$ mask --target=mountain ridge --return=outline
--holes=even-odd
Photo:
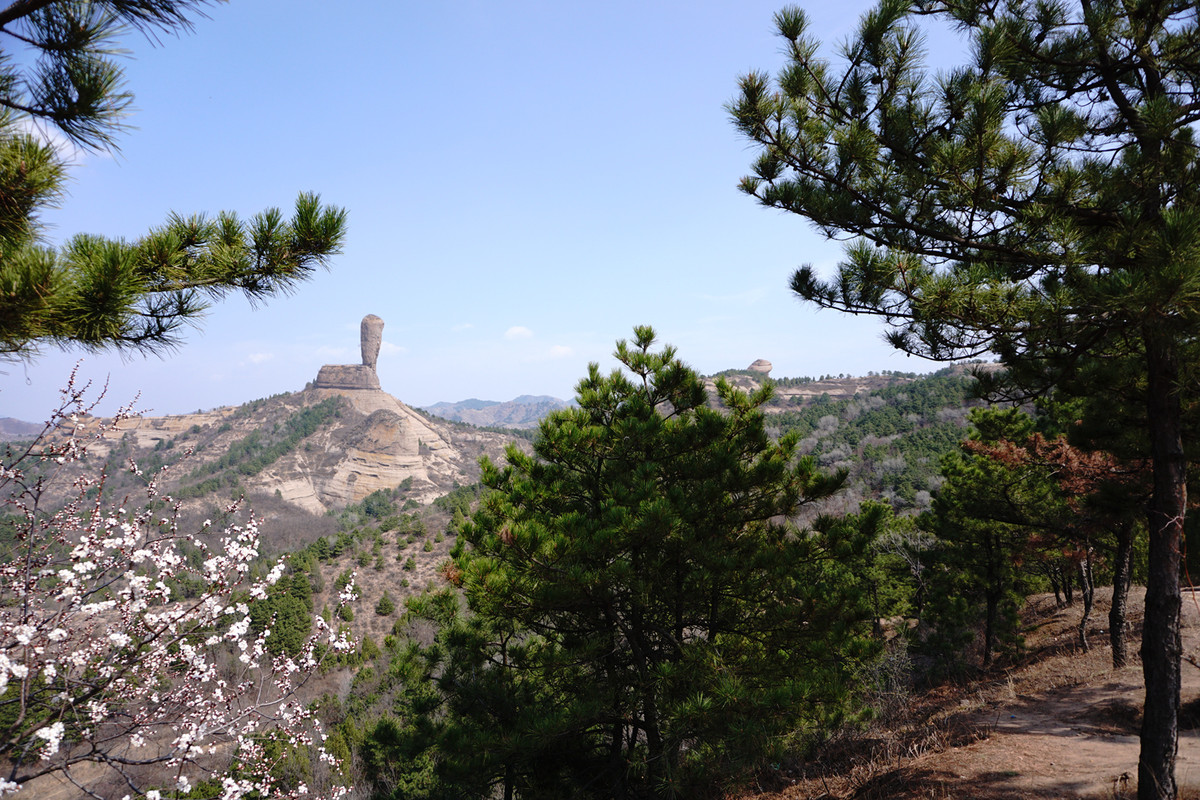
[[[521,395],[509,401],[490,401],[474,398],[457,402],[442,402],[423,408],[427,413],[446,419],[482,427],[503,427],[521,430],[535,428],[542,418],[554,411],[571,406],[571,402],[546,395]]]
[[[358,502],[375,491],[407,484],[414,501],[425,505],[455,488],[478,481],[480,455],[499,459],[507,446],[521,438],[423,415],[382,390],[314,388],[310,385],[302,390],[193,414],[129,417],[90,444],[90,457],[105,462],[110,492],[130,491],[136,482],[129,478],[126,465],[133,460],[147,476],[165,469],[159,482],[165,491],[186,502],[204,502],[215,494],[267,494],[306,512],[321,514]],[[95,434],[111,420],[81,415],[74,423],[86,437]]]

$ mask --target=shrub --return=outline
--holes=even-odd
[[[394,602],[390,595],[385,591],[378,602],[375,608],[375,614],[382,616],[388,616],[394,613],[396,607]]]

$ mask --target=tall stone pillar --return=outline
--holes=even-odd
[[[314,389],[349,390],[376,390],[380,388],[376,367],[382,341],[383,319],[374,315],[368,315],[362,319],[360,331],[362,365],[322,365],[314,384]]]
[[[361,326],[361,344],[362,364],[372,370],[376,369],[378,356],[380,351],[382,340],[382,331],[385,323],[381,318],[370,313],[362,319]]]

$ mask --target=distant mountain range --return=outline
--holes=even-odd
[[[43,430],[43,425],[24,421],[9,417],[0,417],[0,440],[17,440],[35,436]]]
[[[441,402],[423,409],[429,414],[449,420],[466,423],[480,427],[499,427],[517,429],[535,428],[542,418],[556,410],[568,407],[572,403],[550,396],[523,395],[506,402],[490,401],[473,398],[457,402]]]

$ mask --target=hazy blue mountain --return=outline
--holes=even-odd
[[[429,414],[449,420],[467,423],[482,427],[499,427],[524,429],[536,427],[539,421],[551,412],[569,406],[569,402],[550,396],[523,395],[506,402],[488,401],[473,398],[458,402],[441,402],[423,409]]]

